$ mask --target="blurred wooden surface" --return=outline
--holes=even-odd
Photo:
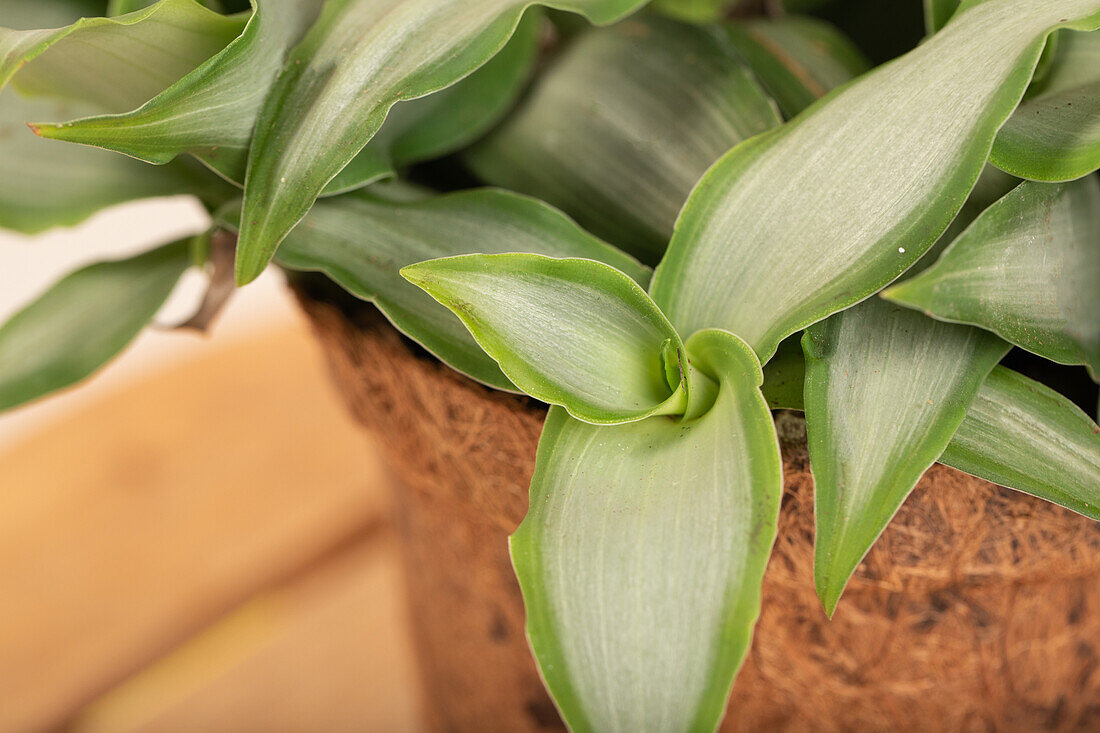
[[[321,357],[302,323],[234,345],[143,379],[27,439],[0,457],[0,733],[65,730],[105,733],[188,731],[419,731],[417,688],[403,595],[389,523],[384,474],[364,435],[352,424],[329,385]]]

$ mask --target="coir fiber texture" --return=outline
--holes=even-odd
[[[785,490],[777,543],[764,581],[762,614],[749,655],[735,684],[723,731],[981,731],[1100,730],[1100,525],[1065,510],[937,465],[928,472],[852,579],[832,621],[827,620],[815,595],[812,574],[812,482],[799,417],[778,415],[783,439]],[[509,560],[506,541],[527,510],[527,489],[545,409],[529,399],[493,392],[462,377],[415,348],[372,309],[350,318],[335,306],[301,298],[326,352],[337,384],[357,419],[384,443],[394,473],[411,604],[431,724],[440,731],[549,731],[563,728],[543,689],[524,637],[522,602]]]

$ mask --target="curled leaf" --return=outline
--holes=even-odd
[[[623,272],[644,287],[652,273],[632,258],[588,234],[558,211],[534,199],[504,191],[484,189],[434,196],[399,182],[394,184],[377,184],[361,192],[318,201],[301,225],[288,236],[276,259],[281,266],[295,270],[323,272],[351,294],[374,303],[398,329],[457,371],[499,390],[517,390],[471,336],[461,321],[427,294],[397,274],[405,266],[432,259],[464,254],[522,252],[562,258],[585,258],[604,262]],[[216,215],[221,225],[235,231],[240,217],[239,202]]]
[[[681,421],[656,416],[624,425],[596,426],[572,418],[560,407],[551,408],[539,445],[528,516],[511,539],[512,556],[527,610],[528,636],[545,680],[572,731],[713,731],[722,717],[734,676],[746,653],[759,610],[762,577],[775,536],[782,482],[778,445],[768,408],[759,391],[761,376],[758,360],[745,344],[729,333],[711,331],[698,334],[687,344],[693,360],[719,385],[712,407],[699,417]]]
[[[501,369],[521,390],[547,403],[563,405],[576,418],[593,423],[622,423],[657,414],[684,414],[693,374],[677,333],[636,282],[612,267],[590,260],[549,258],[532,254],[462,255],[404,267],[400,274],[452,310],[463,321],[479,345],[500,364]]]

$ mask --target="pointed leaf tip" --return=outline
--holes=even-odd
[[[987,375],[1008,350],[1008,344],[992,335],[971,327],[941,323],[874,298],[812,326],[803,342],[806,356],[805,403],[809,452],[815,487],[815,582],[826,611],[831,613],[853,573],[927,469],[946,448]]]
[[[542,4],[533,0],[471,0],[464,2],[429,0],[353,0],[331,4],[289,56],[261,110],[248,155],[244,202],[245,221],[239,247],[265,262],[336,176],[351,163],[378,132],[395,104],[447,89],[486,64],[507,44],[527,7]],[[579,12],[595,22],[611,22],[639,8],[645,0],[558,0],[553,7]]]

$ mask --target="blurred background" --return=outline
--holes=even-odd
[[[208,335],[166,331],[192,313],[203,291],[203,277],[184,281],[157,319],[165,328],[148,330],[118,359],[76,389],[0,415],[0,733],[55,731],[118,733],[134,731],[421,731],[417,682],[398,565],[390,529],[386,476],[367,436],[353,425],[329,384],[323,358],[281,277],[272,268],[259,282],[237,293]],[[186,197],[115,206],[77,227],[28,238],[0,231],[0,261],[19,265],[0,271],[0,322],[65,273],[91,261],[124,256],[201,229],[208,219],[199,205]]]

